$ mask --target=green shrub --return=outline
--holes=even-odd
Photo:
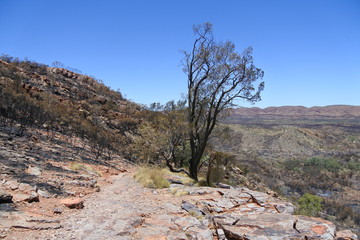
[[[360,171],[360,161],[351,161],[346,164],[346,168],[354,171]]]
[[[296,214],[309,216],[319,216],[319,213],[322,209],[322,204],[323,200],[321,197],[317,196],[307,193],[305,193],[298,201],[299,208],[298,209],[296,212]]]
[[[164,172],[160,169],[156,168],[151,168],[141,167],[134,176],[137,182],[141,184],[145,187],[158,189],[162,188],[166,188],[170,187],[170,183],[166,180],[164,176]]]
[[[313,157],[308,159],[304,162],[304,166],[317,167],[315,168],[323,169],[327,170],[331,172],[338,172],[342,167],[339,161],[336,160],[332,158],[325,159],[327,158],[321,158]]]
[[[283,164],[286,170],[291,170],[289,171],[296,169],[301,169],[301,161],[297,159],[290,159],[286,160]]]

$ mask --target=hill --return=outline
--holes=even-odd
[[[141,118],[139,114],[140,106],[123,98],[121,93],[113,90],[94,78],[62,68],[55,68],[29,61],[22,61],[9,57],[4,57],[0,62],[0,96],[2,100],[0,104],[0,120],[3,127],[10,133],[16,130],[16,134],[22,135],[28,127],[36,127],[51,132],[59,132],[69,135],[87,139],[92,145],[98,156],[105,154],[118,153],[126,153],[124,148],[129,142],[126,133],[133,132]],[[14,128],[16,123],[18,128]]]
[[[253,123],[282,124],[347,124],[360,124],[360,106],[340,105],[331,105],[333,106],[317,107],[311,107],[309,108],[301,106],[270,107],[263,109],[254,107],[252,108],[239,108],[231,110],[230,116],[227,120],[227,122],[244,124],[248,123],[255,124]]]

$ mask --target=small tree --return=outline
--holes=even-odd
[[[297,214],[311,216],[318,216],[320,211],[322,210],[322,204],[323,200],[321,197],[317,196],[307,193],[306,193],[298,200],[299,208],[297,211]]]
[[[207,162],[208,166],[206,178],[207,184],[209,186],[213,185],[215,183],[219,183],[224,180],[225,177],[228,171],[227,168],[231,167],[235,159],[235,156],[231,154],[224,152],[214,151],[216,152],[211,152],[211,153]]]
[[[138,158],[148,163],[150,162],[157,163],[164,161],[169,170],[175,172],[184,172],[188,174],[186,170],[182,168],[184,163],[187,147],[186,142],[186,132],[185,109],[184,111],[185,101],[180,101],[177,103],[171,101],[164,105],[157,103],[152,103],[146,117],[148,121],[142,123],[138,130],[138,136],[134,136],[133,148]]]
[[[238,99],[243,99],[253,103],[260,100],[260,93],[264,87],[264,82],[260,83],[256,91],[253,85],[255,81],[262,78],[264,73],[261,69],[255,67],[253,63],[252,52],[252,48],[250,47],[244,50],[242,54],[235,52],[235,45],[231,42],[216,42],[213,37],[212,25],[208,23],[192,27],[196,36],[191,52],[184,52],[185,56],[183,60],[183,70],[187,75],[188,91],[187,95],[188,99],[188,110],[189,138],[191,150],[191,156],[189,164],[190,177],[198,181],[198,167],[205,150],[209,138],[221,114],[227,109],[236,105]]]

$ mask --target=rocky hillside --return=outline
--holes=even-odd
[[[0,124],[10,133],[16,129],[16,134],[22,135],[27,128],[32,127],[40,128],[50,132],[61,132],[69,136],[74,136],[86,139],[91,143],[98,156],[115,152],[127,152],[124,148],[128,142],[126,134],[135,130],[139,120],[139,106],[123,98],[120,92],[113,91],[97,80],[91,77],[73,72],[63,68],[54,68],[28,61],[22,61],[8,57],[0,61],[0,96],[1,100],[0,107]]]

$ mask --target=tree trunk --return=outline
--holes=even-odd
[[[208,139],[209,133],[202,134],[198,134],[196,135],[191,132],[190,133],[190,140],[191,154],[191,158],[189,162],[189,167],[190,177],[196,181],[198,181],[198,177],[199,167],[201,160],[202,157],[205,151],[206,146]],[[210,134],[212,130],[211,128],[210,132]]]
[[[211,178],[212,164],[213,158],[212,160],[210,156],[208,163],[208,167],[206,179],[208,187],[209,186],[211,186]]]
[[[190,177],[196,181],[198,181],[198,167],[196,163],[197,162],[196,159],[192,158],[191,160],[190,158],[190,164],[189,169]]]

